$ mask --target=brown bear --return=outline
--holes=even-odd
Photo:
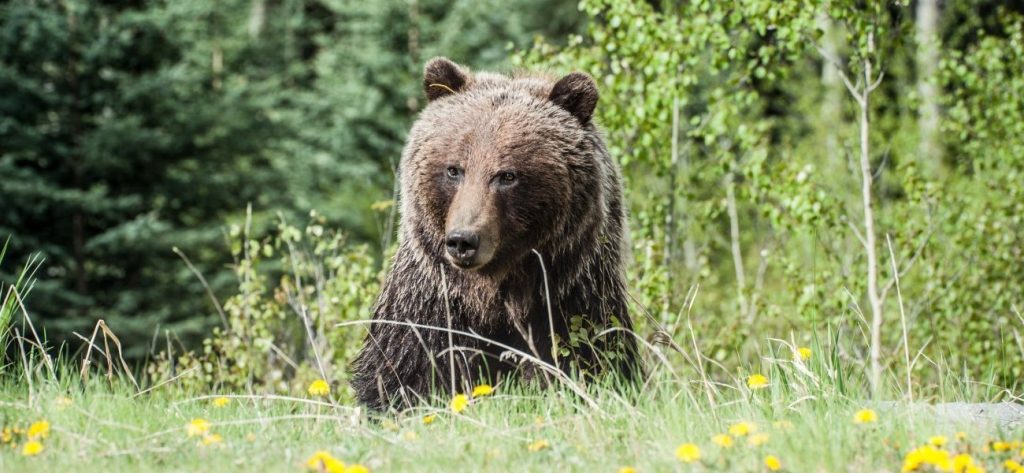
[[[509,76],[483,72],[473,73],[441,56],[426,63],[423,84],[429,102],[411,129],[399,169],[401,213],[397,253],[378,300],[366,340],[354,363],[352,385],[359,400],[375,410],[408,406],[433,393],[464,392],[480,379],[494,382],[515,372],[543,383],[552,367],[585,377],[612,370],[633,379],[638,371],[636,346],[627,309],[624,264],[627,240],[620,175],[592,118],[599,97],[596,83],[585,73],[572,73],[556,81],[536,76]]]

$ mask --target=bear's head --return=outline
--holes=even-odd
[[[542,251],[574,245],[572,223],[600,202],[600,167],[595,161],[595,151],[603,145],[591,120],[598,97],[597,85],[586,73],[572,73],[556,81],[541,77],[512,77],[488,73],[473,73],[445,58],[434,58],[426,64],[423,85],[429,102],[412,129],[402,164],[403,223],[408,238],[415,239],[427,253],[463,270],[492,275],[505,273],[534,249]]]

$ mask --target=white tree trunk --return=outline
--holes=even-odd
[[[941,165],[941,149],[938,132],[940,113],[938,92],[935,82],[936,69],[939,59],[937,28],[939,13],[938,0],[918,0],[916,9],[917,75],[917,88],[920,100],[918,125],[919,129],[919,144],[918,149],[919,161],[926,172],[935,173]]]

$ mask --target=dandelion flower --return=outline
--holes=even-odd
[[[930,445],[927,445],[914,450],[907,454],[901,472],[906,473],[917,470],[923,466],[932,466],[939,471],[948,471],[952,470],[953,462],[949,452]]]
[[[450,404],[451,409],[456,413],[460,413],[465,410],[469,403],[468,397],[464,394],[459,394],[454,396]]]
[[[316,452],[307,459],[306,466],[309,470],[326,473],[345,473],[346,469],[344,463],[334,457],[328,452],[320,450]]]
[[[477,398],[475,397],[480,397],[489,395],[493,393],[494,391],[493,387],[487,384],[482,384],[475,387],[472,392],[472,397]]]
[[[410,431],[405,431],[403,434],[403,438],[407,441],[414,441],[418,438],[418,434],[414,431],[408,430]]]
[[[755,434],[750,436],[747,441],[748,445],[756,447],[764,444],[768,442],[769,438],[768,434]]]
[[[623,467],[621,467],[618,471],[618,473],[636,473],[636,472],[635,468],[627,466]]]
[[[26,433],[27,437],[31,440],[43,439],[49,436],[50,428],[50,423],[44,419],[31,424]]]
[[[692,463],[701,459],[701,453],[699,447],[692,443],[686,443],[681,445],[676,449],[675,454],[678,459],[686,463]]]
[[[955,434],[955,439],[958,441],[963,441],[967,439],[967,435],[965,432],[961,431]]]
[[[981,467],[975,464],[973,458],[968,454],[963,453],[956,455],[953,459],[953,471],[959,473],[983,473],[984,471]]]
[[[14,435],[13,430],[9,427],[4,427],[0,432],[0,442],[5,443],[10,443],[13,439]]]
[[[800,347],[797,351],[797,357],[802,361],[806,361],[810,359],[812,354],[812,350],[807,347]]]
[[[424,425],[428,425],[432,423],[436,420],[436,415],[426,415],[422,417],[422,422]]]
[[[22,456],[35,456],[41,453],[45,448],[42,443],[38,441],[33,440],[25,443],[22,450]]]
[[[550,448],[550,443],[544,439],[540,439],[533,442],[528,445],[528,451],[532,452],[536,452],[542,450]]]
[[[991,449],[996,452],[1002,452],[1007,451],[1011,449],[1010,443],[1002,441],[996,441],[991,444]]]
[[[782,468],[781,461],[777,457],[772,455],[765,456],[764,463],[766,468],[771,471],[777,471]]]
[[[1007,459],[1004,463],[1005,468],[1012,473],[1024,473],[1024,465],[1021,465],[1019,462],[1012,460]]]
[[[213,406],[219,408],[224,407],[230,403],[230,399],[222,396],[223,397],[218,397],[212,400],[212,402]]]
[[[877,420],[877,415],[874,410],[868,409],[861,409],[855,413],[854,418],[854,424],[866,424],[875,423]]]
[[[248,442],[255,442],[257,438],[255,434],[251,432],[247,434],[245,438]]]
[[[937,436],[933,436],[929,438],[928,443],[933,446],[938,447],[943,447],[949,440],[944,436],[939,435]]]
[[[370,473],[370,470],[366,467],[360,464],[354,464],[349,466],[344,469],[344,473]]]
[[[200,418],[195,418],[187,424],[186,429],[189,437],[198,436],[205,434],[209,430],[210,426],[209,422],[204,419]]]
[[[756,425],[752,423],[748,422],[740,422],[733,425],[729,428],[729,432],[732,436],[737,437],[742,437],[756,431],[757,429]]]
[[[327,381],[321,379],[317,379],[308,386],[307,391],[311,396],[318,396],[322,397],[328,395],[330,391],[330,386]]]
[[[712,437],[712,442],[719,446],[723,448],[728,448],[734,445],[733,439],[729,435],[723,434],[719,434]]]
[[[750,389],[760,389],[764,388],[768,386],[769,381],[767,377],[761,374],[751,374],[747,379],[747,384]]]
[[[69,397],[63,396],[59,396],[55,401],[56,406],[60,409],[63,409],[71,405],[74,402]]]
[[[222,436],[218,434],[205,434],[200,442],[200,446],[207,446],[219,444],[223,442]]]

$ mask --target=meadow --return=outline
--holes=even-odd
[[[280,0],[0,1],[0,445],[0,471],[452,471],[550,471],[1023,472],[1024,270],[1024,3],[1001,0],[741,0]],[[647,371],[636,385],[549,372],[551,385],[480,385],[397,412],[369,413],[354,401],[350,367],[395,251],[399,204],[395,172],[409,129],[424,106],[423,63],[443,55],[475,71],[563,75],[577,70],[593,77],[601,94],[593,117],[621,170],[629,222],[628,305]],[[574,327],[569,342],[588,344],[599,335]]]
[[[850,380],[827,345],[795,348],[779,340],[777,352],[765,354],[758,372],[726,382],[677,376],[667,366],[653,369],[642,388],[604,385],[553,386],[547,389],[510,386],[480,386],[460,399],[437,399],[420,407],[380,417],[336,398],[337,387],[316,381],[294,396],[187,390],[171,382],[140,390],[122,375],[102,376],[101,370],[85,381],[66,359],[52,375],[42,358],[29,354],[17,378],[6,378],[0,389],[0,418],[3,424],[0,468],[4,471],[287,471],[376,472],[473,470],[480,471],[787,471],[794,472],[935,471],[1018,471],[1024,461],[1022,416],[1011,423],[939,416],[920,403],[940,400],[933,397],[913,404],[894,381],[891,393],[903,401],[873,402]],[[942,401],[969,401],[993,396],[979,383],[962,383],[951,376]],[[698,344],[689,355],[701,356]]]

